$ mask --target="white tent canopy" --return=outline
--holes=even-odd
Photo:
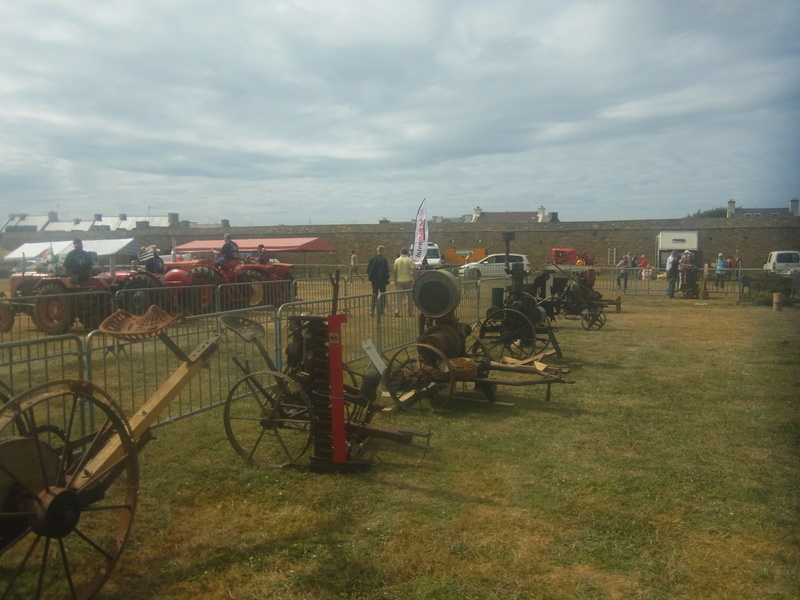
[[[36,259],[37,257],[46,258],[52,246],[53,253],[61,260],[72,250],[72,240],[64,241],[25,243],[12,251],[3,259],[7,262],[17,262],[23,259]],[[136,257],[141,245],[133,238],[119,239],[83,240],[83,246],[85,251],[96,253],[98,259],[109,256],[123,255]]]

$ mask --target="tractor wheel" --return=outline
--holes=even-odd
[[[245,281],[250,283],[248,292],[246,294],[248,307],[256,307],[268,304],[266,300],[270,289],[270,279],[266,272],[256,269],[249,269],[240,277]]]
[[[127,310],[133,314],[138,315],[142,315],[148,310],[150,306],[157,303],[159,292],[155,291],[163,286],[154,278],[144,273],[136,273],[128,280],[123,291],[123,301]]]
[[[74,311],[69,293],[60,283],[48,282],[40,286],[36,291],[36,298],[31,316],[34,323],[44,333],[52,335],[58,335],[67,333],[72,325]]]
[[[586,260],[582,257],[578,257],[575,261],[575,265],[579,266],[583,266],[586,265]]]
[[[11,330],[14,324],[14,312],[10,304],[6,302],[2,302],[0,305],[0,333],[5,333]]]
[[[191,314],[206,314],[214,311],[215,307],[215,299],[217,287],[223,284],[224,280],[221,274],[209,266],[199,265],[191,269],[190,274],[192,281],[192,286],[197,288],[196,293],[191,296],[190,309]]]
[[[286,272],[283,279],[275,281],[269,289],[269,294],[267,298],[267,303],[277,308],[286,303],[292,301],[292,288],[295,278],[292,273]]]

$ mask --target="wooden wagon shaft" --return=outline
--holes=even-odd
[[[216,334],[208,340],[199,345],[187,358],[153,394],[139,410],[129,419],[132,440],[136,443],[143,437],[162,412],[179,394],[204,366],[217,349],[217,343],[222,335]],[[75,481],[76,488],[80,489],[89,485],[98,477],[106,473],[124,457],[124,450],[117,435],[109,440],[98,454],[87,463]]]
[[[516,386],[521,386],[559,383],[572,384],[576,381],[560,378],[547,376],[541,379],[529,380],[486,378],[477,377],[469,380],[470,382],[479,383],[485,383],[501,385]]]

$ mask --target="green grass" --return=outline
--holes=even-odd
[[[544,402],[544,387],[500,388],[497,399],[516,403],[512,408],[457,402],[454,410],[428,417],[424,425],[434,431],[433,448],[425,457],[419,449],[375,442],[382,463],[362,475],[319,475],[302,469],[268,470],[248,467],[232,452],[223,432],[221,411],[215,410],[157,429],[157,439],[143,450],[140,504],[130,544],[101,596],[110,599],[284,599],[435,600],[796,598],[800,597],[800,489],[798,400],[800,353],[800,311],[734,306],[734,300],[687,301],[626,296],[621,314],[609,313],[605,329],[586,333],[577,321],[559,321],[558,338],[575,384],[554,386],[551,403]],[[407,423],[401,415],[380,415],[381,424],[395,428]]]

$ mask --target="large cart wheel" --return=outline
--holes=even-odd
[[[0,597],[35,599],[88,599],[98,592],[116,565],[129,535],[135,513],[139,478],[137,451],[127,421],[111,398],[89,381],[58,381],[39,386],[13,398],[0,409]],[[105,461],[106,468],[92,473],[90,464],[92,459],[112,448],[116,449],[116,461]]]
[[[283,467],[294,463],[301,458],[312,442],[313,423],[311,403],[306,393],[296,381],[280,373],[269,371],[262,371],[250,374],[238,381],[230,391],[225,403],[223,417],[226,434],[234,450],[249,463],[274,467]]]
[[[44,333],[55,335],[65,334],[69,331],[74,317],[69,294],[60,283],[48,282],[40,286],[36,292],[36,298],[31,316],[34,323]]]
[[[588,331],[591,330],[599,330],[606,324],[606,315],[602,309],[598,311],[588,311],[581,316],[581,323],[584,329]]]
[[[526,315],[519,311],[511,309],[497,309],[489,314],[480,324],[478,328],[478,335],[488,349],[490,355],[493,360],[500,361],[506,356],[517,359],[529,358],[537,353],[537,344],[542,345],[536,338],[536,333],[533,323]]]
[[[388,363],[384,375],[384,384],[398,408],[405,411],[423,413],[430,409],[442,409],[453,395],[456,380],[449,361],[443,353],[435,347],[425,344],[409,344],[394,354]],[[423,400],[427,400],[429,406],[425,406]]]

